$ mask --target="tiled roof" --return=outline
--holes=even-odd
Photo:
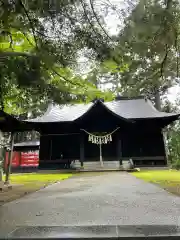
[[[158,118],[164,118],[168,117],[177,116],[177,118],[180,114],[174,113],[159,112],[153,105],[151,101],[143,98],[137,98],[135,99],[124,99],[116,101],[106,102],[101,102],[101,104],[113,113],[122,118],[131,120],[132,119],[137,119]],[[44,114],[43,116],[33,119],[28,120],[26,121],[33,122],[71,122],[76,120],[81,117],[86,113],[90,111],[91,111],[92,108],[97,102],[93,103],[84,104],[64,105],[50,105],[47,110]]]

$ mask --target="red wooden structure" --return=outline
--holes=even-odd
[[[39,151],[25,151],[27,152],[21,151],[23,152],[18,151],[14,151],[13,153],[12,164],[12,168],[25,167],[38,167],[39,165]],[[5,164],[5,168],[7,167],[8,159],[9,152],[6,152]]]

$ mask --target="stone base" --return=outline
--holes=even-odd
[[[8,183],[9,184],[5,184],[2,180],[0,183],[0,191],[3,191],[7,189],[12,189],[12,185]]]
[[[2,181],[0,181],[0,191],[2,191],[4,186],[4,182]]]

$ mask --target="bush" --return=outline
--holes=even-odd
[[[176,161],[172,163],[172,168],[175,169],[180,170],[180,159],[176,160]]]

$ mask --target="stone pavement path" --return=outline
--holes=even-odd
[[[112,172],[114,173],[85,174],[68,179],[52,185],[35,193],[26,196],[20,199],[4,205],[0,207],[0,236],[3,236],[14,229],[20,226],[50,226],[73,225],[92,225],[107,224],[112,225],[116,224],[121,225],[166,225],[180,225],[180,198],[169,193],[152,184],[144,182],[125,172]]]

